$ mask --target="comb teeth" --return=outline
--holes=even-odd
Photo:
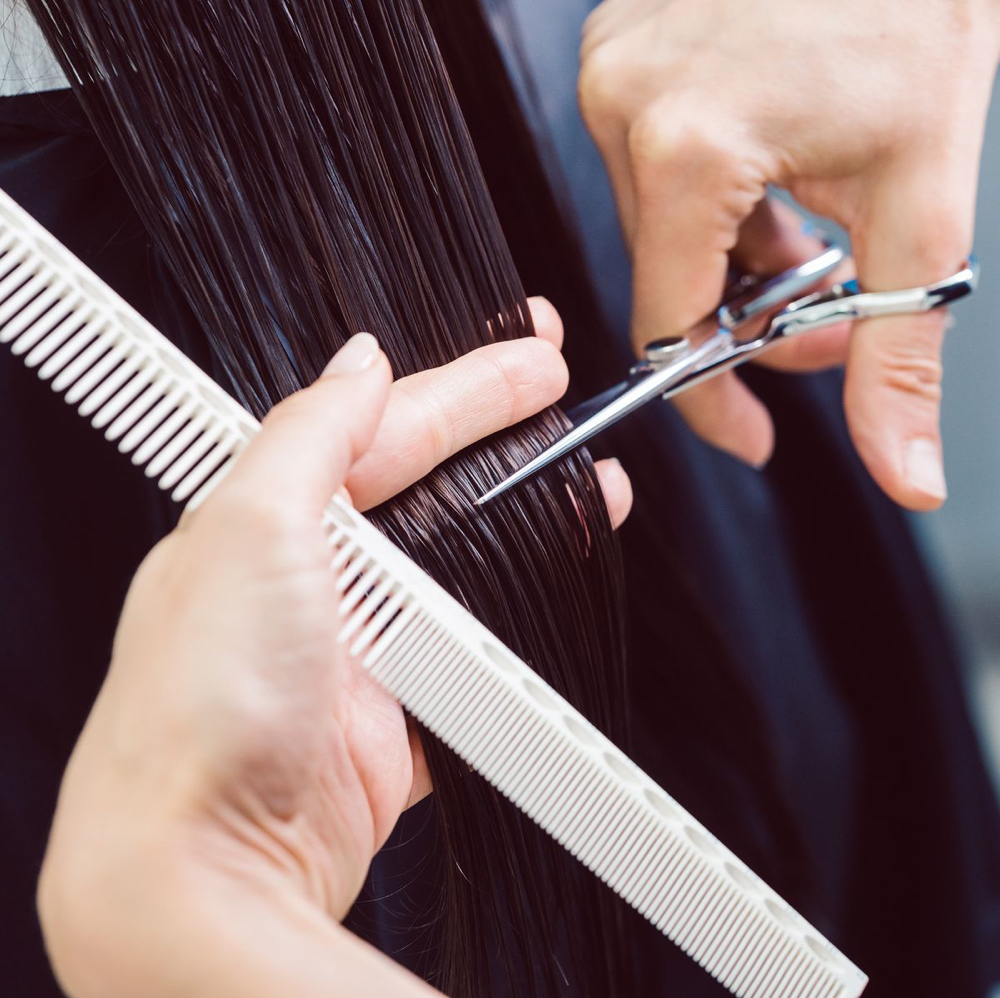
[[[335,497],[323,517],[340,595],[341,640],[406,708],[492,784],[732,992],[742,998],[856,998],[867,984],[865,976],[549,686],[352,508]],[[0,191],[0,342],[6,343],[139,466],[178,501],[201,502],[258,429],[256,421],[13,202]]]
[[[256,422],[132,309],[5,196],[0,201],[0,339],[18,355],[98,429],[111,440],[165,490],[172,490],[174,499],[200,502],[225,468],[256,431]]]
[[[325,521],[343,601],[341,637],[369,670],[408,710],[585,865],[736,995],[752,998],[855,998],[865,987],[866,977],[559,695],[411,563],[354,511],[335,501],[328,508]]]

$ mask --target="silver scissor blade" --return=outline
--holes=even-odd
[[[614,402],[633,387],[642,382],[649,376],[651,369],[647,367],[631,375],[628,379],[580,403],[566,412],[566,416],[574,427],[579,426],[596,415]]]
[[[584,418],[561,438],[476,501],[474,505],[480,505],[502,493],[568,453],[654,398],[662,395],[715,359],[732,349],[733,333],[719,328],[713,336],[675,362],[653,369],[637,378],[620,384],[578,407],[585,412],[596,410],[593,415]]]

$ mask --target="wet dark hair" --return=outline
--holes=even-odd
[[[444,363],[484,343],[532,334],[527,304],[434,37],[418,0],[29,0],[142,218],[238,396],[257,415],[317,376],[334,349],[361,328],[376,334],[399,376]],[[614,740],[623,741],[625,702],[620,561],[592,463],[582,451],[481,510],[471,505],[477,495],[552,440],[567,424],[554,408],[463,453],[370,515],[374,522]],[[425,975],[451,995],[552,994],[607,996],[629,993],[628,959],[619,903],[604,887],[441,745],[424,734],[433,781],[440,864],[436,909],[427,929]]]
[[[517,99],[486,19],[513,29],[503,0],[168,0],[28,0],[233,390],[258,415],[316,375],[333,350],[359,328],[376,333],[399,375],[436,366],[488,341],[532,334],[520,278],[555,301],[567,325],[567,357],[578,389],[596,392],[623,358],[616,358],[535,109]],[[619,744],[627,744],[621,567],[591,463],[583,451],[480,511],[471,499],[545,444],[566,424],[555,409],[467,451],[370,516],[382,529]],[[644,989],[633,978],[633,940],[653,931],[440,744],[424,734],[436,792],[415,821],[432,825],[427,862],[399,879],[429,885],[430,897],[378,898],[360,906],[353,925],[392,952],[395,936],[371,921],[392,922],[404,938],[397,956],[450,995],[627,995]],[[642,507],[643,476],[660,474],[639,456],[629,464],[641,500],[626,532],[637,716],[652,712],[656,737],[633,746],[640,763],[726,838],[783,894],[802,905],[810,891],[801,837],[781,792],[755,692],[730,664],[740,652],[724,646],[657,511]],[[671,662],[663,663],[663,633],[671,634]],[[631,439],[624,434],[614,445],[627,458]]]

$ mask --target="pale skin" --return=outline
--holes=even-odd
[[[560,318],[545,300],[530,302],[538,336],[481,348],[445,367],[393,382],[389,365],[374,339],[363,333],[349,342],[314,385],[277,406],[220,487],[147,556],[133,581],[120,622],[108,676],[67,768],[39,889],[39,909],[51,960],[65,990],[74,998],[174,995],[251,996],[423,995],[433,991],[339,926],[371,862],[404,808],[431,790],[418,739],[393,699],[373,683],[336,643],[336,596],[319,518],[328,498],[343,487],[361,510],[390,498],[461,448],[543,409],[563,395],[567,382]],[[615,462],[602,462],[598,470],[613,525],[621,522],[632,502],[628,478]]]
[[[955,272],[970,253],[980,149],[1000,43],[1000,5],[994,0],[681,0],[605,0],[591,15],[584,30],[580,92],[582,111],[608,168],[634,264],[633,338],[637,349],[650,340],[686,331],[714,308],[721,295],[728,258],[756,271],[773,271],[803,260],[820,248],[790,211],[764,200],[768,182],[788,189],[805,207],[840,222],[851,234],[859,280],[869,290],[892,290],[933,282]],[[811,370],[846,362],[845,411],[855,446],[877,483],[900,504],[918,510],[935,509],[946,499],[939,428],[942,341],[947,317],[940,313],[915,318],[880,319],[797,342],[769,355],[766,363],[785,370]],[[762,403],[731,373],[678,398],[677,405],[695,432],[754,465],[765,463],[774,447],[772,422]]]
[[[53,964],[71,998],[408,996],[435,993],[339,926],[375,853],[403,808],[430,788],[401,710],[338,649],[318,515],[330,494],[345,485],[361,509],[393,495],[452,452],[553,402],[565,389],[566,373],[556,349],[562,330],[549,305],[534,303],[539,339],[485,348],[443,369],[393,384],[384,356],[357,346],[312,387],[278,407],[219,490],[145,560],[129,593],[107,680],[67,770],[39,890],[42,923]],[[934,281],[956,269],[970,248],[977,161],[1000,37],[994,0],[923,0],[918,17],[906,0],[767,0],[606,0],[586,25],[581,91],[584,113],[608,164],[635,264],[635,344],[692,327],[718,300],[728,256],[761,272],[801,260],[819,248],[787,211],[762,201],[767,181],[786,186],[806,205],[845,224],[853,236],[859,275],[874,290]],[[846,411],[858,451],[883,489],[906,506],[930,510],[945,498],[938,428],[941,315],[829,332],[773,357],[776,367],[807,371],[847,360]],[[773,445],[770,419],[761,404],[732,376],[689,394],[680,404],[695,431],[751,463],[765,462]],[[611,463],[600,474],[613,522],[621,522],[632,499],[626,475]]]

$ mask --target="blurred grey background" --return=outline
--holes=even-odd
[[[969,658],[968,687],[1000,786],[1000,311],[1000,88],[997,84],[986,135],[977,214],[976,250],[982,265],[982,281],[976,297],[954,308],[955,324],[946,339],[943,426],[949,498],[942,511],[916,519],[928,553],[938,569],[941,584]]]

